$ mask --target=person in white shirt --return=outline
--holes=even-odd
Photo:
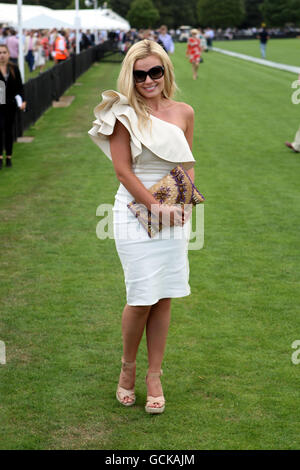
[[[163,46],[167,53],[170,54],[174,53],[175,48],[174,43],[171,36],[167,31],[168,31],[167,26],[163,25],[160,28],[160,33],[157,39],[163,43]]]
[[[207,41],[207,44],[208,50],[212,50],[214,35],[214,31],[209,26],[205,31],[205,37]]]

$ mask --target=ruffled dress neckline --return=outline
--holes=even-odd
[[[96,119],[93,123],[93,127],[88,132],[93,141],[97,144],[109,159],[111,160],[109,137],[113,133],[115,124],[117,119],[123,124],[130,134],[130,144],[133,163],[142,153],[143,146],[147,148],[158,157],[167,161],[172,162],[176,165],[181,164],[187,169],[191,168],[194,164],[195,160],[185,137],[184,132],[179,126],[151,115],[151,125],[141,131],[138,125],[138,117],[134,109],[129,105],[127,97],[120,93],[113,90],[108,90],[102,93],[103,102],[107,104],[101,109],[97,106],[94,111]]]
[[[155,116],[151,114],[150,113],[150,117],[153,118],[158,119],[158,120],[163,122],[164,123],[172,125],[170,126],[174,126],[178,129],[184,134],[184,132],[182,128],[181,128],[177,125],[168,121],[162,119],[157,117],[158,116]]]

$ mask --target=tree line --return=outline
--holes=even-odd
[[[128,19],[132,27],[155,27],[165,23],[170,29],[183,25],[219,28],[236,27],[241,28],[259,26],[263,21],[269,27],[279,27],[287,24],[300,25],[300,0],[107,0],[107,6],[119,14]],[[24,4],[34,4],[56,9],[62,9],[75,8],[75,0],[23,0]],[[86,8],[84,0],[80,0],[80,8]],[[3,0],[7,3],[15,3],[15,0]],[[103,1],[98,0],[99,7]]]

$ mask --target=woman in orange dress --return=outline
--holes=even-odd
[[[193,72],[193,78],[194,80],[198,78],[198,69],[201,57],[202,48],[201,47],[201,42],[199,38],[198,37],[199,31],[196,29],[192,29],[190,38],[188,40],[186,54],[189,58],[190,63],[192,64]]]

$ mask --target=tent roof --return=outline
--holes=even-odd
[[[80,27],[84,29],[116,30],[118,29],[129,30],[130,26],[126,20],[122,19],[122,21],[115,19],[103,14],[101,10],[89,9],[80,10],[79,14],[80,22]],[[74,24],[75,24],[76,10],[53,10],[54,14],[58,17]]]
[[[47,7],[28,5],[22,5],[22,20],[25,29],[36,29],[58,27],[75,28],[76,10],[53,10]],[[115,13],[108,9],[103,10],[99,9],[84,9],[79,11],[80,28],[85,29],[116,30],[129,30],[130,26],[127,21]],[[17,5],[13,4],[6,4],[0,3],[0,23],[6,23],[15,27],[18,25]],[[46,24],[51,24],[51,26],[46,26]],[[64,27],[63,23],[67,24]]]
[[[73,24],[67,22],[62,20],[55,17],[44,14],[40,14],[32,17],[24,21],[23,22],[23,28],[26,29],[39,29],[66,28],[74,28]]]
[[[17,4],[8,4],[0,3],[0,23],[8,23],[16,26],[18,22],[17,11]],[[46,7],[26,5],[22,7],[22,20],[24,21],[34,16],[41,14],[46,14],[52,11],[52,10]]]

